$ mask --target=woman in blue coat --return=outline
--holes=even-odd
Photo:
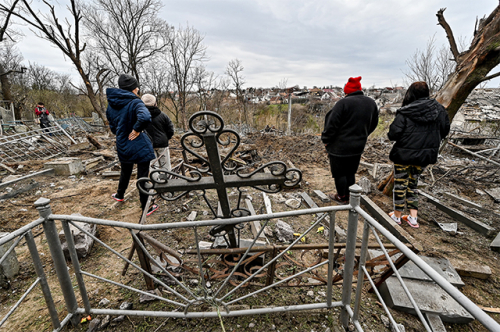
[[[117,192],[111,196],[118,201],[123,201],[125,192],[128,186],[132,172],[134,164],[137,164],[137,178],[148,177],[150,163],[155,157],[152,144],[150,140],[146,134],[141,132],[151,123],[151,115],[138,95],[139,89],[137,80],[132,76],[125,74],[121,74],[118,80],[119,89],[109,87],[106,91],[108,102],[108,107],[106,113],[107,118],[111,130],[116,136],[116,147],[121,166],[121,173]],[[147,203],[148,196],[144,194],[140,193],[141,208],[144,210]],[[155,211],[158,207],[153,205],[148,212],[148,215]]]

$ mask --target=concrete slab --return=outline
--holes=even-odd
[[[19,273],[19,265],[16,253],[14,249],[1,264],[2,271],[0,271],[8,280],[12,278]],[[12,240],[0,246],[0,257],[3,257],[5,253],[9,250],[15,240]],[[8,235],[8,232],[0,232],[0,239]]]
[[[458,273],[451,264],[449,260],[445,258],[438,258],[421,256],[419,257],[423,260],[449,282],[455,286],[459,288],[465,286]],[[426,281],[431,281],[431,279],[419,268],[411,260],[402,267],[399,270],[400,275],[404,278],[421,280]]]
[[[463,277],[471,277],[484,280],[488,279],[491,276],[492,272],[490,267],[486,265],[482,265],[474,262],[463,260],[455,259],[449,260],[459,275]]]
[[[84,171],[84,168],[81,159],[77,158],[61,158],[54,161],[44,164],[44,169],[54,169],[56,175],[60,175],[65,176],[73,175]]]
[[[490,249],[494,251],[500,252],[500,233],[498,233],[498,234],[495,238],[490,245]]]
[[[420,309],[423,313],[427,313],[439,315],[442,321],[453,323],[465,324],[474,320],[474,317],[471,315],[457,302],[440,287],[436,283],[418,280],[404,279],[406,286]],[[410,313],[416,315],[416,312],[412,305],[403,288],[396,277],[391,276],[380,286],[379,290],[386,304],[393,309]]]
[[[439,315],[431,314],[428,313],[424,315],[426,319],[433,332],[446,332],[446,329]]]

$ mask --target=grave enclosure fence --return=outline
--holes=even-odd
[[[40,198],[35,204],[40,214],[40,218],[2,238],[0,244],[13,243],[0,260],[0,264],[25,239],[36,274],[36,279],[0,322],[0,327],[9,327],[8,320],[31,291],[40,285],[54,331],[59,331],[70,322],[77,326],[82,315],[121,315],[147,317],[199,318],[240,316],[320,309],[341,308],[340,321],[345,329],[352,323],[358,332],[363,330],[360,320],[363,283],[367,280],[374,287],[373,282],[365,264],[370,231],[382,250],[398,279],[402,280],[381,240],[381,236],[390,242],[487,328],[492,331],[500,331],[500,325],[429,266],[410,249],[360,207],[361,188],[355,184],[351,189],[349,205],[332,206],[226,219],[219,219],[158,224],[137,224],[78,216],[52,214],[49,199]],[[254,247],[256,239],[245,249],[239,249],[244,252],[225,273],[223,279],[210,280],[210,267],[203,255],[204,249],[200,248],[200,232],[206,228],[222,224],[233,225],[260,220],[266,224],[273,219],[313,214],[317,217],[308,230],[261,266],[241,274],[239,267],[248,259],[250,254],[262,255],[266,252]],[[162,277],[147,271],[142,266],[124,256],[116,248],[81,228],[79,222],[128,231],[140,248],[136,248],[155,265],[155,260],[137,234],[152,231],[177,231],[192,232],[197,263],[190,268],[191,272],[196,273],[198,282],[194,284],[178,276],[175,271],[158,264]],[[75,227],[94,238],[96,246],[100,246],[150,278],[157,286],[161,286],[165,292],[152,294],[132,285],[120,283],[120,276],[108,278],[86,270],[85,259],[78,258],[70,227]],[[254,280],[265,278],[283,255],[301,245],[301,239],[316,228],[327,215],[330,219],[330,232],[328,236],[328,256],[301,270],[293,270],[290,275],[274,279],[259,287],[253,285]],[[275,288],[291,282],[296,282],[309,273],[324,277],[326,290],[324,298],[311,299],[311,303],[276,306],[265,302],[272,297],[261,295],[259,305],[242,309],[234,305],[245,304],[247,299],[255,299],[254,295],[267,294]],[[99,308],[89,297],[95,281],[108,284],[157,299],[164,303],[162,310],[124,310]],[[348,211],[348,224],[340,299],[334,299],[334,277],[338,267],[335,260],[335,216],[338,211]],[[40,257],[41,249],[34,241],[32,230],[42,226],[52,261],[45,269]],[[67,263],[60,242],[56,222],[60,222],[66,237],[71,263]],[[65,310],[57,311],[52,294],[57,293],[64,297]],[[45,271],[51,268],[52,264],[58,280],[49,283]],[[361,243],[357,242],[359,215],[364,219]],[[426,331],[432,331],[416,304],[415,309]],[[394,327],[395,322],[375,287],[375,291]],[[360,256],[356,265],[355,252],[360,246]],[[353,292],[353,279],[357,269],[357,278],[355,290]],[[411,296],[402,282],[403,287],[412,300]]]

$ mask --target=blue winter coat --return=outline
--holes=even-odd
[[[118,157],[121,163],[141,163],[153,160],[155,156],[152,144],[148,136],[141,132],[151,123],[151,117],[150,113],[140,98],[130,91],[114,88],[108,88],[106,91],[108,102],[108,107],[106,113],[111,131],[116,135],[116,142]],[[136,139],[130,141],[128,137],[132,130],[140,133]]]

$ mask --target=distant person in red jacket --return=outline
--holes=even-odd
[[[43,128],[45,132],[49,132],[46,128],[50,127],[49,112],[45,107],[43,102],[39,102],[36,107],[35,109],[35,113],[39,120],[41,130]]]

